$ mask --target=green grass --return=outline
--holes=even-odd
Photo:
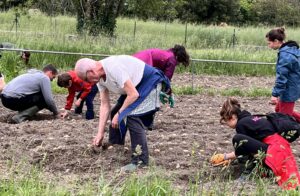
[[[179,95],[190,95],[203,94],[211,96],[219,95],[226,96],[231,96],[250,97],[269,97],[271,94],[271,89],[267,88],[251,88],[247,90],[243,90],[236,88],[232,88],[220,90],[217,90],[212,88],[208,88],[204,89],[203,87],[196,86],[192,88],[192,86],[185,86],[181,87],[177,86],[172,87],[174,94]]]
[[[161,48],[169,48],[178,43],[184,45],[185,35],[185,25],[177,22],[169,23],[164,23],[152,21],[137,21],[137,28],[135,36],[133,31],[135,21],[131,19],[119,18],[117,22],[116,37],[112,38],[100,36],[98,37],[92,37],[85,35],[77,35],[76,30],[76,18],[66,16],[48,17],[42,14],[28,15],[22,15],[20,18],[20,26],[17,34],[14,32],[6,32],[11,30],[14,13],[10,11],[0,13],[0,20],[1,24],[0,31],[0,42],[10,42],[15,43],[17,47],[40,50],[66,51],[73,52],[103,54],[132,54],[139,50],[156,47]],[[192,58],[197,59],[211,59],[260,62],[268,62],[272,63],[276,62],[277,52],[265,48],[245,47],[232,47],[231,42],[234,30],[235,29],[238,44],[243,45],[253,45],[266,46],[265,39],[265,33],[272,27],[225,27],[196,25],[188,24],[188,30],[186,47]],[[193,71],[197,74],[236,75],[262,76],[269,75],[274,73],[274,66],[268,65],[251,65],[231,64],[209,63],[194,63],[194,68],[177,68],[177,72],[186,72]],[[71,55],[61,55],[34,53],[31,58],[30,62],[33,67],[41,68],[45,64],[52,63],[56,65],[61,69],[68,69],[73,68],[76,61],[81,56]],[[0,61],[1,69],[8,75],[13,74],[11,70],[17,69],[16,56],[16,52],[3,52],[3,57]],[[287,28],[289,39],[300,40],[299,29]]]
[[[162,169],[152,166],[146,170],[144,168],[142,176],[140,172],[122,175],[117,174],[108,178],[101,173],[98,180],[92,179],[86,179],[83,181],[73,176],[73,179],[63,183],[61,177],[48,177],[42,170],[37,167],[27,166],[20,166],[17,168],[12,168],[6,173],[6,177],[0,176],[0,196],[7,196],[13,195],[20,196],[47,196],[96,195],[113,196],[111,195],[133,196],[138,195],[142,196],[146,195],[165,196],[177,196],[186,195],[186,196],[211,195],[296,195],[300,193],[294,190],[289,191],[281,190],[278,188],[269,188],[274,185],[271,178],[261,178],[253,172],[253,176],[245,184],[241,184],[230,175],[230,168],[214,168],[220,172],[213,174],[209,173],[210,169],[206,166],[194,172],[194,176],[190,176],[190,180],[187,186],[178,186],[176,178],[166,174],[167,172]],[[249,189],[245,186],[251,184],[257,186]]]

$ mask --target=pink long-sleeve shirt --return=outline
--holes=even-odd
[[[133,56],[143,61],[147,64],[157,68],[163,71],[166,76],[171,80],[175,70],[175,68],[178,63],[173,53],[169,48],[169,50],[165,50],[154,48],[153,49],[149,49],[137,52],[138,53],[133,54]]]

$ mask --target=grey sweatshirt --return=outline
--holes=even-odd
[[[31,69],[26,73],[19,76],[10,81],[4,88],[2,92],[5,96],[9,97],[18,98],[25,96],[23,95],[28,95],[40,92],[42,92],[45,101],[47,105],[49,110],[55,115],[57,115],[58,111],[55,103],[53,97],[51,89],[51,82],[48,76],[46,75],[41,71],[35,69]]]

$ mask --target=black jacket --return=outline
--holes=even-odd
[[[238,121],[236,127],[236,132],[239,134],[243,134],[253,138],[261,141],[261,140],[270,135],[272,135],[276,133],[274,129],[272,124],[264,117],[260,117],[253,115],[247,111],[243,110],[238,115]]]

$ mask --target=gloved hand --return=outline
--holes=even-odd
[[[159,97],[160,95],[160,100],[162,104],[166,104],[168,102],[168,98],[169,96],[165,93],[161,91]]]
[[[168,99],[168,102],[171,108],[173,108],[175,104],[174,96],[175,95],[171,94]]]
[[[213,166],[221,166],[219,165],[223,166],[226,166],[230,164],[230,160],[225,160],[225,154],[215,154],[211,157],[210,162]]]

